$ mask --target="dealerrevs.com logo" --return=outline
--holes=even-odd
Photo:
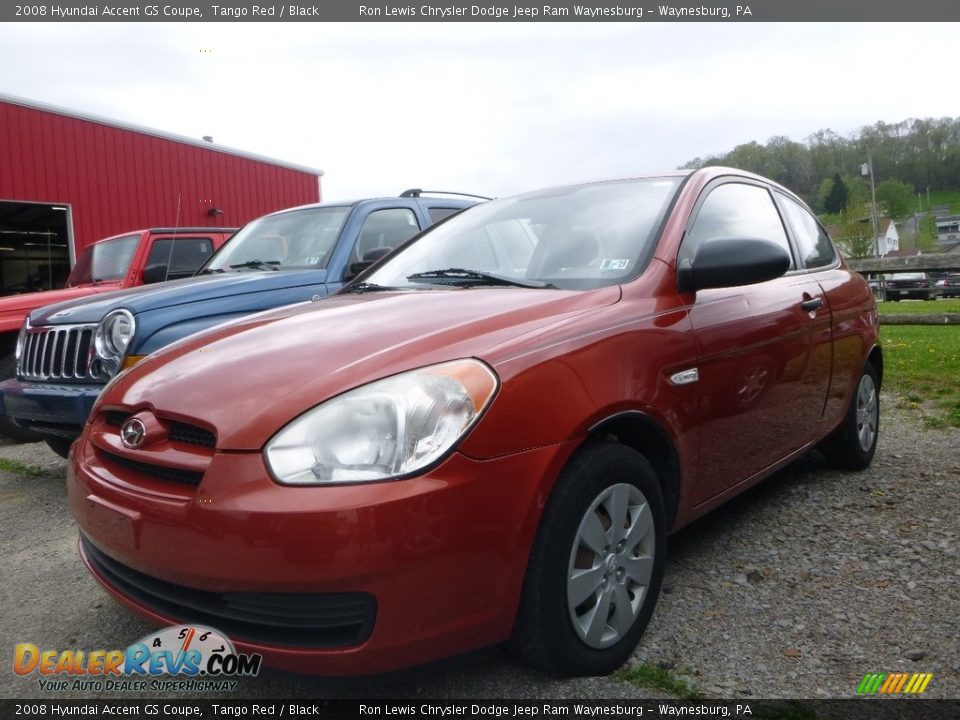
[[[262,660],[262,655],[238,653],[229,638],[215,629],[197,625],[170,626],[147,636],[123,650],[42,650],[34,643],[20,643],[15,646],[13,664],[15,674],[25,676],[37,673],[40,690],[140,691],[155,690],[234,690],[238,683],[231,678],[257,676]]]

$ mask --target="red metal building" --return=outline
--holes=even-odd
[[[61,286],[78,253],[98,239],[134,229],[158,226],[238,226],[263,214],[282,208],[320,201],[320,170],[291,164],[218,145],[0,94],[0,294]]]

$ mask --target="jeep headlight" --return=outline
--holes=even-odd
[[[95,333],[95,348],[97,357],[101,362],[105,370],[111,375],[116,374],[120,368],[123,357],[133,337],[135,330],[135,320],[131,313],[125,309],[117,309],[107,314],[99,324]]]
[[[495,394],[498,380],[490,368],[477,360],[465,359],[427,367],[403,373],[359,387],[322,403],[289,423],[268,442],[264,452],[267,464],[274,478],[282,484],[297,485],[368,482],[399,478],[421,471],[440,459],[468,432]]]

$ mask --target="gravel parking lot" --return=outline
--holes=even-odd
[[[958,558],[960,491],[960,430],[921,429],[911,411],[897,407],[897,398],[885,396],[879,451],[871,470],[858,474],[833,471],[815,452],[672,538],[663,597],[632,664],[659,668],[708,698],[851,697],[865,672],[934,672],[925,697],[960,698],[960,564]],[[152,629],[117,606],[87,574],[76,555],[76,530],[64,499],[64,463],[41,444],[0,446],[0,525],[3,529],[1,651],[8,656],[0,671],[0,698],[92,698],[93,694],[40,692],[36,676],[16,677],[10,661],[15,643],[32,642],[45,649],[123,649]],[[670,692],[642,687],[619,677],[557,680],[537,675],[499,651],[490,650],[398,674],[364,679],[328,679],[269,673],[241,682],[231,697],[263,698],[384,697],[485,698],[635,698],[668,696]]]

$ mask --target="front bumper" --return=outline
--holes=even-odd
[[[215,452],[201,481],[195,486],[140,475],[135,468],[116,466],[84,437],[75,445],[68,470],[68,499],[81,531],[81,553],[92,574],[115,598],[155,624],[198,622],[224,631],[241,651],[261,653],[267,664],[292,671],[326,674],[369,674],[427,662],[507,640],[512,629],[529,554],[546,494],[572,446],[558,445],[480,462],[456,453],[427,475],[406,480],[335,487],[282,487],[270,479],[260,453]],[[288,628],[264,627],[256,619],[246,624],[217,609],[220,596],[265,599],[274,606],[296,595],[311,603],[344,602],[358,627],[369,618],[369,627],[332,641],[324,634],[292,636]]]
[[[74,439],[79,436],[96,400],[103,389],[104,385],[81,385],[29,382],[9,378],[0,384],[0,413],[9,417],[21,425],[45,434]]]

